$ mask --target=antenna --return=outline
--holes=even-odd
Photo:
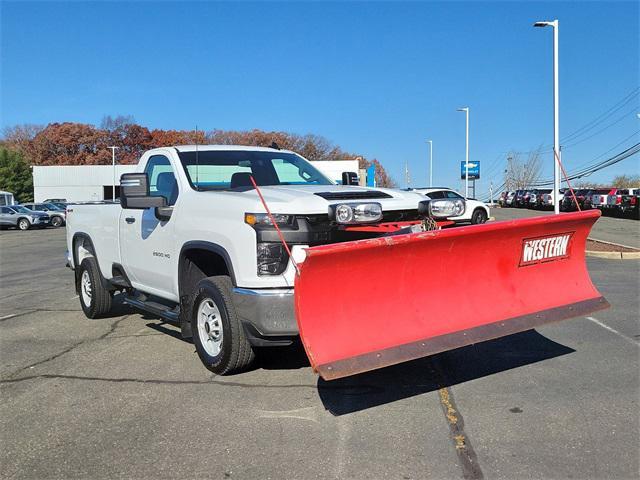
[[[198,127],[196,124],[195,129],[195,146],[196,168],[196,187],[198,191],[200,190],[199,181],[199,169],[198,148]]]

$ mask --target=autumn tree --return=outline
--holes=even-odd
[[[282,148],[296,151],[311,161],[348,160],[358,159],[360,168],[366,168],[375,163],[377,185],[385,187],[394,186],[394,182],[376,159],[368,160],[363,157],[343,150],[324,137],[313,134],[303,135],[279,131],[265,131],[256,129],[243,131],[223,130],[214,130],[207,132],[200,130],[151,130],[137,124],[131,116],[119,115],[115,117],[104,116],[99,127],[73,122],[53,123],[44,127],[29,125],[16,126],[4,131],[4,142],[8,148],[21,152],[31,165],[99,165],[111,163],[111,152],[108,147],[117,146],[116,157],[118,163],[127,164],[136,163],[145,150],[156,147],[193,144],[211,144],[259,146],[271,146],[274,142]]]

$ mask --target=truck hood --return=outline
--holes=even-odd
[[[276,213],[303,214],[320,214],[327,213],[329,205],[338,203],[369,202],[380,203],[384,211],[417,209],[419,202],[427,199],[424,195],[413,192],[382,188],[373,188],[338,185],[282,185],[280,186],[261,186],[260,190],[270,209]],[[249,204],[253,204],[254,211],[262,212],[263,208],[256,191],[252,189],[241,192],[230,191],[218,192],[206,192],[207,194],[222,195],[226,198],[233,197],[235,202],[244,200]]]

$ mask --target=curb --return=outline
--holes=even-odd
[[[592,251],[586,250],[586,256],[591,257],[610,259],[624,260],[631,259],[640,259],[640,252],[604,252]]]
[[[628,252],[608,252],[592,251],[586,250],[586,256],[591,257],[609,259],[625,260],[632,259],[640,259],[640,251]],[[622,247],[627,248],[636,248],[611,242],[588,237],[588,239],[592,240],[596,242],[608,244],[614,246]]]

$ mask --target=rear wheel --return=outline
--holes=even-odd
[[[111,311],[112,305],[112,297],[111,292],[102,286],[101,277],[95,257],[88,257],[83,260],[80,266],[79,273],[79,296],[82,309],[86,316],[91,319],[102,317]]]
[[[473,212],[471,220],[472,225],[473,224],[482,224],[486,222],[488,218],[487,214],[486,213],[483,209],[477,209]]]
[[[201,280],[196,287],[196,292],[191,319],[191,327],[193,334],[193,339],[198,355],[205,367],[216,374],[223,375],[240,372],[250,366],[255,357],[253,350],[247,339],[242,325],[235,311],[231,296],[232,284],[229,276],[213,276]]]
[[[17,226],[18,226],[19,229],[24,231],[29,229],[31,225],[31,223],[25,218],[21,218],[18,222]]]
[[[51,220],[51,224],[52,226],[57,228],[63,225],[63,221],[61,217],[56,215],[57,216],[53,216]]]

